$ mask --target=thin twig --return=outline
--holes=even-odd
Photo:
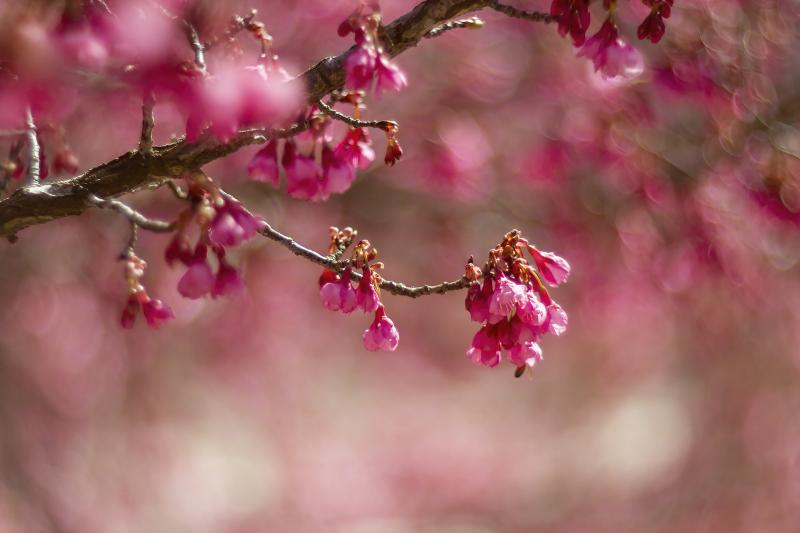
[[[254,19],[257,14],[257,10],[253,9],[248,15],[244,17],[236,15],[232,18],[231,23],[227,31],[221,36],[217,36],[211,41],[204,43],[204,50],[207,51],[216,46],[221,42],[226,41],[230,41],[240,32],[246,28]]]
[[[487,7],[504,14],[510,17],[547,23],[557,22],[559,17],[546,13],[534,11],[530,12],[519,9],[509,5],[503,4],[496,0],[488,0]]]
[[[173,193],[175,197],[181,200],[185,200],[188,199],[188,193],[182,189],[174,179],[168,179],[166,182],[167,185]]]
[[[134,221],[129,219],[131,233],[128,241],[125,247],[119,257],[119,260],[128,259],[135,255],[135,248],[137,243],[138,237],[138,224]]]
[[[205,49],[204,44],[200,41],[199,34],[192,24],[182,18],[182,22],[185,26],[191,47],[194,51],[195,63],[200,70],[204,72],[206,71],[205,55],[204,53]]]
[[[112,199],[103,199],[89,192],[86,197],[88,201],[98,207],[113,210],[129,219],[132,223],[141,228],[150,231],[162,233],[170,232],[175,229],[175,223],[154,219],[150,219],[122,202]]]
[[[206,72],[205,54],[204,56],[205,47],[201,41],[198,33],[194,26],[187,20],[172,13],[159,2],[156,0],[150,0],[150,3],[165,16],[170,19],[183,25],[186,32],[189,43],[194,52],[194,61],[197,66],[202,72]]]
[[[424,35],[425,38],[434,38],[438,37],[444,33],[451,30],[464,28],[469,29],[481,29],[484,25],[483,19],[482,21],[478,16],[470,18],[448,22],[434,28]]]
[[[354,118],[337,111],[332,107],[321,100],[316,104],[322,111],[330,117],[345,123],[353,127],[363,127],[376,128],[385,131],[397,131],[399,127],[397,122],[389,120],[379,120],[365,121]]]
[[[40,182],[40,164],[41,150],[37,136],[37,129],[32,114],[31,108],[29,106],[26,110],[26,131],[29,153],[29,160],[27,172],[28,183],[33,186],[38,186]]]
[[[153,109],[155,104],[155,100],[153,94],[147,91],[143,96],[142,113],[142,125],[139,146],[139,152],[144,154],[151,155],[153,151],[153,141],[152,134],[154,126],[154,120]]]
[[[349,265],[350,261],[340,261],[331,256],[324,256],[315,251],[300,244],[290,237],[279,232],[264,221],[260,234],[280,244],[296,255],[304,258],[325,268],[340,272]],[[441,283],[435,285],[409,286],[402,283],[390,280],[382,279],[379,286],[390,293],[413,298],[431,294],[443,294],[448,292],[467,288],[471,282],[466,277],[460,279]],[[351,275],[356,280],[361,280],[361,272],[354,270]]]

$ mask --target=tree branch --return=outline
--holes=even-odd
[[[14,240],[16,233],[27,227],[67,216],[78,215],[92,205],[86,198],[86,190],[101,198],[111,198],[137,191],[143,187],[181,176],[245,146],[264,142],[269,136],[288,137],[306,129],[309,124],[298,124],[290,128],[276,131],[254,130],[242,131],[229,142],[221,143],[208,135],[193,143],[182,140],[163,146],[154,147],[152,154],[130,152],[90,170],[78,177],[45,185],[21,188],[0,202],[0,236]],[[450,20],[489,5],[490,0],[424,0],[412,10],[381,29],[380,35],[385,52],[391,56],[396,56],[419,42],[432,29]],[[306,90],[308,103],[316,103],[325,95],[343,86],[345,79],[343,62],[349,50],[337,56],[324,59],[291,82],[302,84]]]
[[[324,113],[334,119],[345,123],[355,128],[362,127],[376,128],[385,131],[397,131],[399,128],[397,122],[389,120],[374,120],[366,121],[355,118],[342,113],[336,110],[331,106],[320,100],[316,104]]]
[[[332,256],[324,256],[315,251],[300,244],[290,237],[279,232],[264,221],[264,227],[259,231],[262,235],[280,244],[297,256],[304,258],[325,268],[339,272],[349,265],[349,261],[340,261]],[[447,292],[464,289],[469,286],[471,282],[465,276],[457,280],[441,283],[434,285],[410,286],[391,280],[382,279],[379,285],[382,289],[392,294],[414,298],[431,294],[443,294]],[[357,270],[352,270],[352,279],[360,280],[362,276]]]

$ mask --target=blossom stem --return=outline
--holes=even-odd
[[[122,202],[112,199],[103,199],[94,194],[90,193],[85,196],[89,202],[98,207],[115,211],[129,219],[131,223],[146,230],[161,233],[172,232],[175,228],[175,223],[149,218]]]
[[[321,100],[317,102],[317,106],[327,115],[334,119],[345,123],[353,127],[363,127],[376,128],[385,131],[396,131],[399,127],[397,122],[389,120],[378,120],[366,121],[354,118],[344,114],[336,110],[331,106]]]

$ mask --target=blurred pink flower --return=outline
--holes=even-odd
[[[379,305],[375,313],[374,320],[368,329],[363,332],[363,342],[364,346],[367,350],[374,351],[380,350],[385,351],[395,351],[399,342],[399,333],[392,320],[385,315],[385,311],[383,305]]]

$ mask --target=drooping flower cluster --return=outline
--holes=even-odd
[[[346,57],[344,66],[346,71],[346,86],[351,89],[358,90],[369,90],[375,80],[374,89],[376,94],[380,95],[383,91],[390,90],[399,91],[407,86],[407,80],[405,75],[390,59],[381,46],[378,35],[381,19],[380,9],[376,0],[362,0],[358,9],[346,20],[339,26],[338,33],[343,37],[353,32],[357,47]]]
[[[356,244],[351,262],[357,268],[361,268],[361,278],[357,285],[353,287],[353,271],[350,265],[346,266],[340,274],[328,269],[324,270],[319,280],[321,302],[326,309],[348,314],[358,309],[365,313],[374,313],[373,323],[362,334],[363,346],[369,351],[395,351],[399,342],[399,333],[392,320],[386,315],[384,307],[380,300],[378,290],[380,276],[374,271],[382,267],[382,263],[372,263],[377,256],[377,252],[365,239]],[[341,231],[331,227],[331,253],[336,257],[345,251],[357,233],[349,227]]]
[[[339,194],[348,190],[356,178],[356,170],[366,168],[376,158],[368,130],[362,127],[350,127],[338,144],[333,145],[329,131],[332,120],[312,106],[308,120],[311,126],[307,135],[311,140],[310,147],[305,149],[292,138],[283,141],[282,153],[279,159],[279,141],[273,138],[253,158],[248,165],[248,173],[252,179],[270,184],[277,188],[280,184],[280,167],[284,169],[288,193],[292,198],[315,201],[325,201],[333,194]],[[386,122],[383,128],[387,136],[386,165],[393,165],[403,154],[397,139],[397,126],[391,122]],[[362,92],[345,92],[337,93],[336,100],[354,105],[356,118],[364,108]]]
[[[674,0],[642,0],[644,4],[651,8],[650,14],[646,17],[637,30],[637,35],[640,40],[648,39],[653,43],[658,43],[665,33],[665,25],[664,20],[670,17]]]
[[[150,298],[140,281],[144,274],[146,263],[129,250],[125,255],[125,277],[128,287],[128,299],[120,319],[121,326],[130,330],[133,326],[140,310],[143,314],[148,325],[156,330],[164,322],[174,318],[172,310],[160,300]]]
[[[165,260],[170,265],[180,261],[187,269],[178,282],[178,290],[184,296],[191,299],[198,299],[210,294],[214,298],[236,293],[244,287],[240,272],[226,260],[226,249],[238,245],[254,236],[261,226],[261,220],[250,213],[238,202],[230,197],[221,195],[209,178],[201,177],[190,182],[189,195],[192,205],[179,218],[177,231],[165,251]],[[200,236],[193,248],[190,243],[189,234],[193,222],[199,227]],[[217,269],[215,274],[208,260],[209,250],[216,256]]]
[[[541,337],[548,333],[559,335],[565,331],[567,324],[567,316],[561,306],[552,299],[544,285],[556,286],[566,281],[569,275],[570,267],[566,260],[552,253],[539,251],[522,238],[519,231],[515,230],[506,235],[502,243],[490,251],[488,263],[483,271],[471,262],[467,266],[466,277],[473,280],[464,303],[471,320],[480,323],[481,327],[475,335],[467,354],[472,361],[491,367],[497,366],[501,360],[503,350],[508,351],[508,360],[517,367],[517,376],[521,375],[524,370],[542,360],[542,352],[538,343]],[[525,256],[526,252],[532,257],[535,267],[529,263]],[[482,275],[483,283],[478,281]]]
[[[637,76],[643,72],[643,61],[640,53],[632,46],[620,38],[617,26],[613,20],[612,16],[609,16],[596,34],[589,38],[578,52],[578,56],[593,60],[594,70],[599,73],[606,79],[621,77],[629,78]]]

